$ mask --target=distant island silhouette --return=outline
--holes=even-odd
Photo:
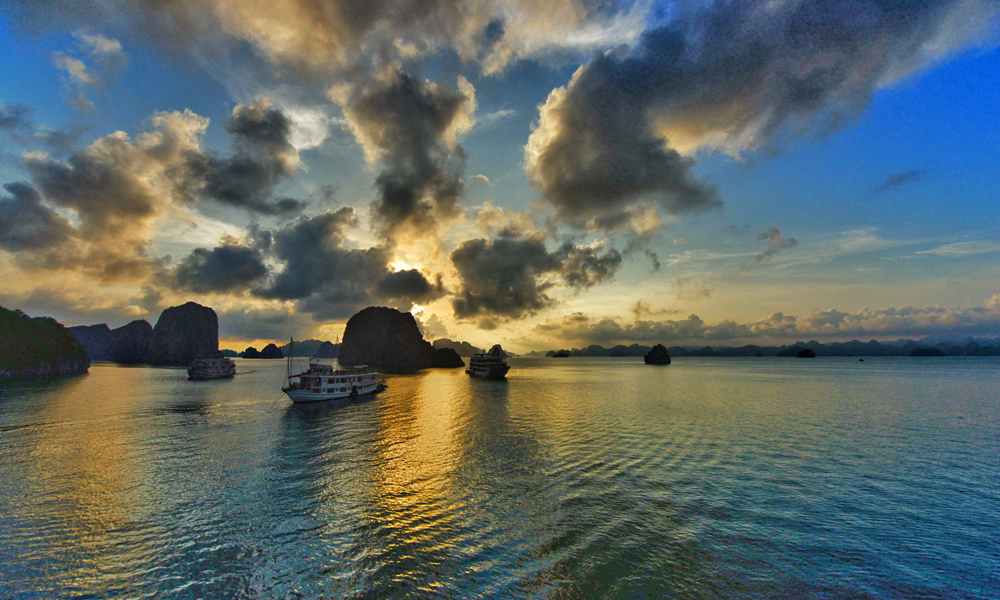
[[[892,342],[881,342],[874,340],[863,342],[857,340],[824,344],[814,340],[779,346],[767,346],[747,345],[738,347],[720,346],[689,347],[671,346],[666,349],[672,357],[796,357],[805,350],[811,351],[816,357],[837,356],[843,357],[884,356],[1000,356],[1000,339],[966,338],[961,340],[921,341],[902,339]],[[579,348],[529,352],[523,356],[536,357],[569,356],[574,357],[645,357],[654,346],[633,344],[628,346],[620,345],[608,348],[598,345],[591,345],[584,348]]]

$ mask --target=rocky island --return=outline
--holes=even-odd
[[[218,355],[218,319],[214,310],[193,302],[189,302],[183,305],[166,309],[161,314],[153,331],[148,350],[148,363],[156,365],[186,366],[195,358],[211,357]]]
[[[452,348],[436,349],[422,337],[412,314],[385,307],[368,307],[351,317],[346,325],[338,361],[341,365],[357,365],[364,364],[374,367],[405,370],[429,368],[456,368],[465,366],[464,362]]]
[[[90,361],[84,348],[60,323],[49,317],[31,318],[19,310],[10,310],[0,307],[0,379],[29,379],[82,374],[88,372]]]
[[[661,344],[656,344],[644,357],[644,364],[663,365],[669,365],[671,361],[667,348]]]

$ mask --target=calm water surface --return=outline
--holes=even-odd
[[[389,390],[369,400],[294,406],[279,392],[286,365],[281,361],[238,361],[238,376],[231,381],[189,382],[183,370],[96,365],[82,378],[0,386],[0,598],[612,598],[887,598],[996,599],[1000,592],[1000,360],[987,358],[909,359],[677,359],[668,367],[645,366],[637,359],[514,359],[507,382],[472,381],[459,369],[389,376]]]

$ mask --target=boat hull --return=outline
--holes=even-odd
[[[218,374],[212,373],[198,373],[189,371],[189,380],[201,381],[206,380],[224,379],[233,378],[235,374],[231,373]]]
[[[489,379],[505,379],[506,374],[509,370],[509,366],[505,365],[500,366],[480,367],[471,367],[466,371],[471,377]]]
[[[315,402],[339,399],[348,399],[354,397],[375,393],[379,388],[378,384],[369,386],[360,387],[355,391],[333,392],[315,392],[310,389],[295,389],[283,388],[284,393],[295,403],[304,403]]]

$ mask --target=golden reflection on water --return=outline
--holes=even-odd
[[[26,497],[42,500],[36,523],[37,534],[49,537],[52,543],[43,547],[48,560],[73,564],[76,572],[70,576],[77,584],[89,589],[98,589],[108,573],[119,569],[123,564],[139,562],[153,551],[139,539],[121,545],[118,532],[143,515],[139,514],[142,474],[131,445],[139,433],[140,421],[130,417],[135,408],[129,404],[129,395],[120,393],[124,378],[109,369],[106,394],[102,401],[81,392],[88,382],[84,379],[70,380],[64,388],[48,396],[41,405],[40,421],[51,425],[43,429],[25,475]]]
[[[457,414],[455,385],[465,377],[461,372],[429,371],[410,376],[402,376],[392,379],[392,393],[384,398],[387,406],[378,412],[377,429],[378,440],[374,448],[374,463],[376,467],[371,494],[372,511],[384,522],[404,533],[399,537],[393,536],[389,545],[412,546],[424,552],[441,550],[435,533],[448,526],[453,517],[449,510],[449,490],[453,485],[454,465],[457,460],[455,438]]]

